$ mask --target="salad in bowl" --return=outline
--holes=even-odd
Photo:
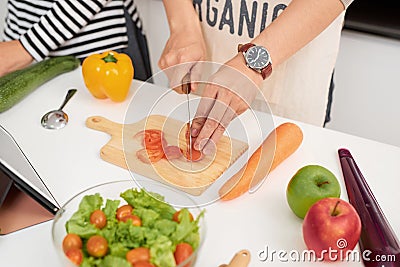
[[[93,187],[75,196],[62,207],[55,217],[52,230],[54,244],[65,266],[98,267],[188,267],[193,265],[204,238],[205,231],[204,220],[204,211],[200,210],[192,200],[184,193],[156,182],[140,182],[140,189],[133,180],[108,183]]]

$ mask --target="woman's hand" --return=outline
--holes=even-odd
[[[236,56],[224,64],[210,79],[205,88],[192,125],[192,137],[195,138],[194,148],[198,150],[202,150],[204,154],[212,154],[215,150],[215,146],[229,124],[233,118],[247,110],[251,103],[257,95],[260,86],[263,80],[261,74],[247,67],[242,54],[237,54]]]
[[[206,47],[200,26],[197,22],[190,25],[182,25],[182,28],[171,30],[171,34],[168,40],[158,63],[160,68],[165,71],[170,83],[170,87],[179,93],[184,93],[182,90],[182,78],[190,71],[192,81],[197,81],[199,80],[201,73],[200,66],[196,66],[196,62],[205,60],[206,54]],[[198,85],[194,82],[191,88],[194,92]]]
[[[6,74],[25,67],[30,64],[33,60],[32,56],[28,53],[18,40],[14,40],[12,41],[0,42],[0,77]]]

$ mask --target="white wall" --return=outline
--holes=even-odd
[[[165,86],[169,85],[168,84],[168,80],[164,75],[158,74],[160,70],[157,65],[158,59],[160,58],[164,45],[168,39],[169,33],[169,29],[166,16],[163,5],[161,0],[135,0],[142,18],[148,42],[150,53],[150,58],[153,71],[154,79],[155,83]]]
[[[326,127],[336,130],[394,145],[400,147],[400,44],[400,40],[391,39],[372,35],[359,33],[351,31],[344,31],[342,34],[341,45],[336,67],[336,88],[334,92],[334,99],[332,113],[332,120]]]

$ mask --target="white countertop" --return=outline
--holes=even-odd
[[[400,148],[297,122],[304,132],[304,140],[298,151],[271,173],[260,189],[253,194],[248,194],[229,202],[217,202],[206,206],[206,215],[207,235],[196,264],[197,267],[214,266],[228,262],[236,252],[242,249],[249,249],[252,255],[251,266],[272,266],[288,263],[304,266],[316,265],[321,266],[329,266],[325,263],[293,262],[288,258],[288,262],[283,262],[276,258],[262,262],[257,257],[258,252],[264,249],[289,252],[295,250],[300,252],[306,249],[301,232],[301,221],[292,213],[287,204],[285,192],[287,184],[295,172],[305,165],[314,164],[322,165],[332,171],[340,181],[342,188],[342,198],[347,200],[346,191],[337,154],[338,148],[345,147],[351,151],[359,167],[363,173],[396,234],[400,237],[400,216],[395,198],[400,184],[398,167],[400,163]],[[58,77],[42,86],[10,110],[0,114],[0,124],[12,134],[35,168],[61,205],[74,195],[91,186],[105,182],[117,180],[130,179],[130,172],[104,161],[99,157],[99,149],[110,139],[107,134],[88,129],[85,125],[86,117],[99,115],[117,122],[123,122],[130,100],[120,103],[94,99],[85,88],[79,69]],[[0,265],[17,267],[34,266],[49,266],[54,267],[61,266],[51,240],[51,221],[0,237]],[[67,91],[70,87],[76,87],[78,92],[64,109],[71,121],[64,129],[56,131],[46,130],[40,126],[40,117],[48,111],[59,107]],[[165,89],[150,85],[144,85],[150,94],[162,94]],[[274,117],[276,124],[290,120]],[[350,262],[345,265],[362,266],[360,262]],[[138,88],[142,83],[134,80],[133,87]],[[262,135],[269,134],[269,130]]]

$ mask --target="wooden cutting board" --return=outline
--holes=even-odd
[[[136,155],[137,151],[143,148],[142,143],[134,136],[141,131],[145,129],[157,129],[162,130],[169,145],[175,145],[182,148],[185,147],[185,131],[186,123],[159,115],[152,115],[138,122],[130,124],[120,124],[99,116],[89,117],[86,121],[86,127],[107,133],[112,136],[109,142],[102,147],[100,151],[100,157],[104,160],[133,172],[166,184],[170,185],[193,195],[200,195],[231,165],[247,150],[248,145],[243,142],[224,135],[218,143],[215,155],[211,156],[207,156],[198,162],[192,162],[192,166],[184,157],[177,159],[170,160],[164,159],[152,164],[147,164],[140,161]]]

